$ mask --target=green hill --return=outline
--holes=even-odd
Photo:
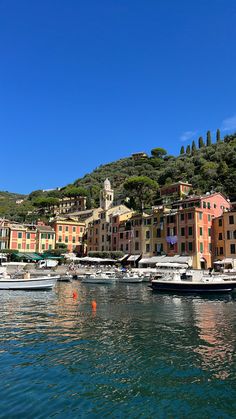
[[[180,155],[176,157],[167,154],[165,150],[159,148],[151,150],[151,155],[145,158],[137,160],[131,157],[126,158],[100,166],[92,172],[77,180],[72,184],[66,186],[61,190],[47,192],[37,191],[32,192],[28,197],[23,197],[25,201],[21,204],[16,204],[16,200],[22,197],[22,195],[5,192],[0,192],[0,216],[21,221],[34,219],[36,217],[31,213],[41,205],[44,200],[46,204],[52,200],[56,200],[62,196],[79,193],[88,195],[88,206],[97,206],[99,203],[99,193],[105,179],[107,178],[111,181],[112,187],[115,191],[115,198],[118,202],[122,202],[126,198],[127,194],[123,186],[124,182],[130,177],[144,176],[148,177],[157,182],[160,187],[173,182],[186,181],[193,185],[193,191],[197,193],[202,193],[213,190],[225,193],[232,200],[236,200],[236,134],[226,136],[222,141],[218,135],[218,141],[211,145],[211,139],[209,134],[205,145],[202,138],[199,139],[198,144],[200,148],[196,147],[195,142],[187,146],[185,150],[182,145]],[[159,197],[158,191],[155,195],[151,204],[157,204]]]

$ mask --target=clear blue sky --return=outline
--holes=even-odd
[[[61,186],[72,182],[101,164],[128,156],[133,152],[150,150],[158,146],[166,148],[170,154],[178,154],[182,144],[190,143],[209,129],[213,132],[218,128],[225,134],[236,130],[236,24],[236,0],[39,0],[0,0],[0,115],[1,171],[0,189],[25,193],[37,189]]]

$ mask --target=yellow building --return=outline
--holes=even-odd
[[[236,262],[236,209],[228,212],[223,213],[220,217],[215,218],[213,221],[213,250],[214,260],[235,259]]]

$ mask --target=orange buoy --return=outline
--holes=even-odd
[[[96,310],[97,306],[97,304],[95,300],[94,299],[91,303],[92,309],[95,310]]]
[[[78,297],[78,293],[75,291],[74,290],[72,296],[73,294],[73,299],[79,298]]]

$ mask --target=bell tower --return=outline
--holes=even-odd
[[[107,210],[112,206],[114,198],[114,192],[111,188],[111,184],[108,178],[104,181],[104,186],[102,190],[100,192],[100,206],[103,210]]]

